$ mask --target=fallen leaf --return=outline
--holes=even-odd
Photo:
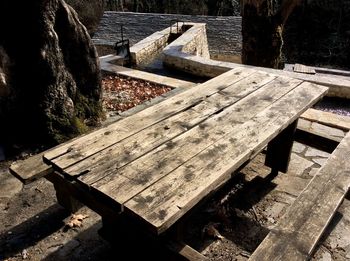
[[[84,219],[89,217],[88,215],[78,214],[77,215],[73,214],[72,214],[69,221],[66,223],[66,227],[67,226],[71,228],[76,227],[80,227],[82,226],[82,222]]]
[[[215,226],[219,225],[215,223],[209,223],[209,224],[205,226],[202,232],[207,235],[216,239],[218,239],[222,240],[224,238],[219,232],[216,228]]]

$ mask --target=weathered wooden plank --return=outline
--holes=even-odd
[[[255,71],[250,69],[237,68],[226,73],[214,79],[208,81],[197,88],[191,88],[156,105],[148,108],[136,114],[86,135],[83,136],[67,144],[55,148],[49,151],[44,154],[44,160],[50,164],[57,158],[54,163],[61,168],[65,168],[118,142],[158,122],[177,114],[182,111],[192,107],[204,97],[212,95],[241,80]],[[64,162],[60,165],[60,158],[64,157]]]
[[[258,152],[262,150],[270,140],[274,138],[281,131],[292,122],[296,120],[305,110],[319,100],[326,93],[327,88],[308,83],[304,83],[286,95],[263,111],[259,113],[249,121],[243,124],[227,135],[183,164],[159,181],[125,203],[124,209],[132,214],[135,214],[143,219],[153,232],[160,233],[164,231],[175,222],[191,208],[206,196],[226,182],[231,177],[232,172]]]
[[[176,253],[181,256],[184,260],[195,261],[205,261],[209,260],[209,259],[194,249],[188,245],[182,242],[170,241],[169,240],[166,244],[167,247],[172,251]]]
[[[300,119],[298,122],[298,129],[303,131],[311,133],[318,136],[323,137],[327,139],[335,141],[338,143],[343,139],[343,134],[340,130],[340,133],[335,133],[340,136],[338,136],[332,135],[331,128],[326,126],[316,126],[321,124],[311,122],[304,119]]]
[[[315,73],[319,73],[328,75],[333,77],[334,76],[341,76],[350,77],[350,71],[341,70],[337,69],[326,68],[322,67],[309,66],[307,67],[311,68],[317,72]],[[285,64],[284,70],[291,71],[293,71],[294,65],[295,64]]]
[[[174,116],[164,120],[145,129],[134,135],[129,137],[101,152],[75,164],[65,169],[64,172],[68,175],[74,176],[83,173],[87,173],[83,175],[92,175],[94,180],[100,179],[104,173],[103,170],[113,166],[114,169],[119,168],[159,146],[171,139],[185,132],[225,108],[233,104],[243,97],[249,94],[276,78],[265,73],[256,72],[248,78],[242,80],[220,92],[209,97],[202,102],[193,107]],[[116,163],[114,160],[115,158],[120,158]]]
[[[11,164],[10,169],[11,174],[12,174],[21,181],[25,184],[27,184],[52,172],[52,167],[44,163],[42,159],[44,152],[43,152],[25,159],[26,160],[17,161]]]
[[[313,68],[300,64],[295,64],[293,68],[294,73],[295,72],[309,74],[316,74],[316,72]]]
[[[114,198],[119,202],[123,202],[155,181],[178,166],[183,162],[193,156],[201,150],[213,143],[227,133],[233,130],[236,126],[249,119],[299,84],[299,80],[280,78],[264,86],[257,91],[246,98],[242,99],[236,104],[227,108],[222,112],[185,133],[161,146],[145,157],[141,157],[124,168],[118,170],[116,167],[119,163],[114,163],[106,168],[102,168],[96,169],[88,175],[80,176],[79,180],[86,184],[90,184],[106,176],[112,176],[102,180],[97,186],[107,183],[111,183],[105,188],[106,192],[110,189],[116,192],[118,198]],[[127,177],[131,180],[127,182],[120,181],[120,176]]]
[[[334,113],[313,109],[308,109],[306,112],[301,115],[301,118],[314,122],[317,122],[324,125],[344,130],[345,131],[349,131],[350,129],[350,117],[336,114]]]
[[[325,86],[330,87],[327,96],[337,97],[350,99],[350,81],[349,77],[344,77],[332,75],[320,74],[318,73],[314,75],[308,74],[297,73],[292,71],[279,70],[265,67],[259,67],[248,65],[236,64],[231,64],[230,68],[243,67],[247,68],[251,68],[262,71],[277,75],[299,79],[303,81],[306,81]]]
[[[249,260],[269,261],[272,260],[307,260],[312,253],[317,243],[349,189],[350,185],[350,132],[342,141],[324,165],[306,187],[280,220],[254,252]]]
[[[93,186],[109,195],[114,194],[113,198],[119,202],[123,202],[127,200],[180,165],[219,139],[225,134],[233,131],[235,127],[250,119],[259,112],[300,84],[300,81],[292,79],[279,78],[274,81],[266,85],[247,97],[242,99],[237,103],[227,108],[223,111],[180,136],[167,143],[153,151],[149,154],[136,160],[124,168],[118,170],[112,165],[105,169],[95,169],[93,174],[80,176],[79,180],[86,184],[91,184],[99,178],[102,180]],[[119,177],[126,177],[131,180],[125,182]],[[101,179],[104,175],[106,178]]]

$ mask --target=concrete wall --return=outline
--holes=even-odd
[[[133,45],[157,31],[161,31],[173,24],[175,19],[186,22],[206,23],[207,27],[207,31],[209,50],[211,54],[218,54],[231,56],[235,55],[239,56],[241,52],[241,44],[242,40],[241,31],[241,18],[233,16],[225,17],[197,16],[181,15],[159,14],[153,14],[122,12],[115,12],[107,11],[102,18],[98,29],[93,38],[94,43],[97,45],[114,45],[115,42],[120,39],[120,24],[124,24],[124,37],[129,39],[131,46]]]

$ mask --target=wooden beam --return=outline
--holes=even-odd
[[[342,141],[326,162],[294,202],[288,209],[286,213],[254,252],[249,260],[263,261],[278,260],[308,260],[313,252],[316,245],[348,191],[350,186],[350,160],[350,132]]]
[[[278,171],[285,173],[287,173],[293,144],[294,140],[294,135],[297,125],[297,119],[285,129],[274,139],[269,143],[267,147],[267,151],[265,161],[265,165],[271,168],[273,173],[278,173]]]
[[[301,118],[308,120],[312,122],[316,122],[321,124],[339,129],[346,131],[350,131],[350,117],[336,114],[334,113],[324,111],[313,109],[308,109],[306,112],[301,115]]]
[[[25,184],[27,184],[47,175],[53,172],[53,171],[52,167],[44,163],[42,158],[44,153],[45,152],[43,152],[25,159],[26,160],[17,161],[11,164],[10,169],[10,173],[13,175]]]

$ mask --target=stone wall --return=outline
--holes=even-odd
[[[179,15],[142,13],[116,12],[106,11],[94,36],[93,40],[96,45],[113,45],[116,41],[121,39],[120,29],[120,25],[124,24],[124,37],[129,39],[131,46],[133,45],[157,31],[161,31],[173,24],[175,20],[186,22],[202,23],[206,23],[209,49],[211,54],[231,55],[240,55],[241,51],[241,44],[242,40],[241,33],[241,18],[233,16],[222,17]]]
[[[349,12],[350,10],[350,0],[307,0],[306,3],[308,5],[312,7],[318,7],[325,10],[339,10],[340,8],[343,9],[344,12]]]
[[[137,65],[142,63],[145,62],[156,53],[157,53],[166,46],[169,38],[170,33],[169,29],[164,29],[164,30],[156,32],[138,42],[130,48],[131,62],[132,64]]]

